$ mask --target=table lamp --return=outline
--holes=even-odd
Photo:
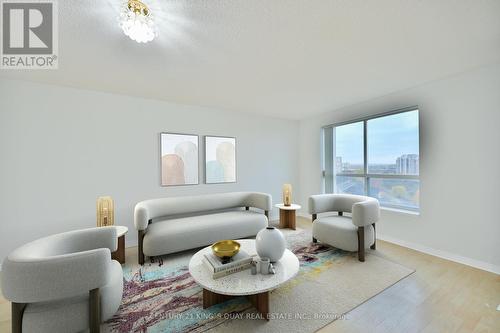
[[[283,202],[285,206],[291,206],[292,196],[292,188],[291,184],[284,184],[283,187]]]
[[[97,199],[97,225],[98,227],[114,225],[114,204],[113,199],[109,196],[104,196]]]

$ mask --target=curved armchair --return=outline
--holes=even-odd
[[[79,332],[90,328],[90,332],[99,332],[100,323],[113,315],[120,305],[123,291],[123,275],[121,265],[111,259],[111,252],[117,249],[116,229],[112,227],[100,227],[73,231],[54,235],[31,242],[13,251],[4,261],[2,267],[2,290],[5,298],[12,302],[12,332]]]
[[[341,249],[348,251],[358,251],[358,257],[360,261],[365,261],[365,249],[369,247],[372,249],[376,249],[375,223],[378,221],[380,214],[379,201],[371,197],[345,194],[322,194],[320,195],[314,195],[309,197],[309,213],[312,214],[313,230],[313,242],[320,241]],[[338,212],[336,216],[326,216],[318,218],[319,213]],[[344,216],[344,212],[351,213],[351,216]]]

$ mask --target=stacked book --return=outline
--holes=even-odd
[[[250,268],[252,263],[253,257],[241,249],[236,255],[232,257],[230,261],[224,264],[221,259],[212,253],[205,254],[203,261],[205,265],[210,271],[212,273],[212,277],[216,279],[232,274],[245,270]]]

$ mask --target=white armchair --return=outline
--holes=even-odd
[[[111,259],[111,252],[117,249],[116,229],[112,227],[103,227],[73,231],[54,235],[31,242],[13,251],[4,261],[2,267],[2,291],[6,299],[12,302],[12,333],[29,332],[78,332],[90,329],[90,333],[99,332],[101,322],[111,317],[117,310],[121,302],[123,290],[123,274],[121,266],[118,262]]]
[[[374,198],[363,196],[344,194],[323,194],[319,195],[314,195],[309,197],[309,213],[312,214],[313,230],[313,242],[319,241],[347,251],[358,251],[358,259],[363,262],[365,259],[365,249],[369,247],[372,249],[376,249],[375,223],[378,221],[380,215],[379,202]],[[337,215],[322,216],[318,218],[319,213],[337,212]],[[351,213],[351,216],[344,216],[344,212]]]

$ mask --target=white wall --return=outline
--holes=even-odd
[[[298,184],[298,122],[190,106],[177,105],[158,101],[97,92],[0,79],[0,261],[17,246],[42,236],[73,229],[95,226],[95,201],[98,196],[111,195],[115,200],[115,224],[128,226],[127,245],[136,244],[137,238],[133,223],[133,207],[138,201],[149,198],[246,190],[271,193],[275,202],[280,200],[282,183]],[[224,135],[237,137],[237,183],[172,187],[160,187],[159,160],[159,133],[163,131],[168,131],[206,135]],[[200,149],[200,179],[203,183],[202,154]]]
[[[334,111],[302,121],[300,125],[300,178],[301,202],[306,208],[308,195],[321,192],[320,157],[320,128],[325,125],[413,105],[419,105],[421,122],[420,157],[421,187],[420,196],[421,212],[419,216],[383,211],[377,231],[383,238],[438,255],[500,273],[500,64],[479,69]]]

